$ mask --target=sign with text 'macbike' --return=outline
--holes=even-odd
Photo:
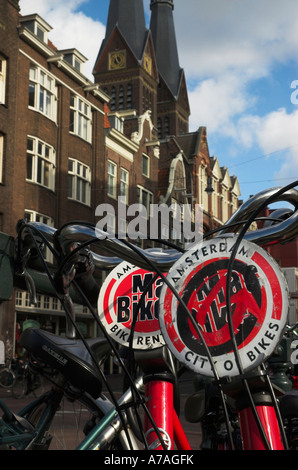
[[[228,311],[226,303],[226,292],[228,265],[236,237],[222,237],[200,243],[184,254],[169,271],[167,279],[176,290],[183,302],[179,301],[170,288],[165,283],[161,291],[159,319],[161,330],[165,340],[175,357],[189,368],[200,374],[212,377],[214,372],[206,351],[207,345],[219,377],[240,375],[234,352],[230,331],[232,331],[236,342],[243,370],[247,372],[256,367],[272,353],[280,340],[287,321],[288,309],[288,291],[285,279],[277,264],[264,249],[244,240],[240,244],[234,261],[229,284],[231,322],[228,321]]]
[[[115,268],[111,272],[105,280],[100,291],[98,302],[98,313],[100,320],[108,334],[116,341],[122,345],[128,347],[131,339],[133,349],[154,349],[160,347],[165,344],[161,333],[158,319],[159,303],[159,297],[163,281],[155,273],[146,271],[127,262],[122,262]]]

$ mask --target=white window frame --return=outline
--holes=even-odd
[[[0,183],[3,183],[3,177],[4,159],[4,135],[0,134]]]
[[[52,120],[56,122],[57,118],[57,87],[54,78],[39,67],[31,64],[29,74],[29,108],[39,112],[47,117]]]
[[[90,104],[77,95],[72,93],[70,103],[70,133],[78,136],[90,143],[91,143],[92,139],[92,113]]]
[[[149,178],[150,176],[150,157],[148,155],[144,154],[142,156],[142,174],[147,177]]]
[[[55,175],[56,157],[56,153],[54,147],[41,140],[36,137],[31,136],[27,136],[27,142],[32,140],[32,149],[28,149],[28,142],[27,145],[27,175],[26,180],[33,183],[38,184],[49,189],[53,191],[55,190]],[[30,158],[31,160],[31,169],[30,171],[31,175],[29,175],[28,170],[29,169],[28,164]]]
[[[0,56],[0,104],[5,104],[6,102],[6,90],[7,72],[7,60],[3,58],[5,57]]]
[[[91,201],[91,170],[89,166],[75,159],[69,158],[68,175],[69,179],[68,194],[68,198],[86,205],[90,207]]]
[[[229,216],[229,208],[228,193],[228,189],[226,186],[222,185],[222,222],[224,222],[224,223],[228,220]]]
[[[125,197],[125,203],[128,204],[129,184],[129,174],[128,170],[124,169],[125,168],[120,168],[120,179],[119,194],[121,197]]]
[[[212,208],[213,216],[217,219],[219,219],[219,203],[220,195],[218,191],[218,181],[219,180],[215,179],[213,181],[213,186],[214,190],[212,194]]]
[[[208,211],[208,195],[206,191],[205,191],[207,184],[207,169],[204,165],[200,165],[198,179],[199,177],[199,204],[203,205],[203,210]]]
[[[153,204],[154,198],[153,193],[147,189],[141,186],[137,186],[137,197],[138,203],[143,205],[145,208],[147,212],[147,217],[149,218],[151,214],[151,205]],[[146,201],[145,199],[146,197]]]
[[[117,164],[110,160],[108,160],[107,179],[107,192],[108,196],[115,198],[116,198],[117,194]]]

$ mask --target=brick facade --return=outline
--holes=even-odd
[[[117,213],[117,199],[127,187],[128,205],[138,202],[191,204],[200,203],[204,206],[204,226],[206,230],[223,223],[222,213],[218,211],[216,220],[213,215],[213,197],[206,194],[207,176],[211,176],[218,187],[217,198],[224,198],[228,208],[227,215],[237,208],[240,191],[236,181],[226,177],[227,170],[220,167],[217,159],[209,155],[206,130],[203,126],[193,133],[188,133],[188,117],[189,113],[186,84],[183,75],[178,98],[173,100],[166,87],[161,83],[154,55],[153,45],[149,35],[144,49],[145,54],[140,64],[132,54],[119,31],[114,31],[104,53],[95,64],[94,83],[87,79],[76,65],[86,59],[76,50],[60,51],[49,41],[50,25],[37,15],[20,16],[17,1],[0,0],[0,60],[4,74],[5,97],[0,104],[0,134],[2,174],[0,185],[0,231],[15,236],[16,221],[25,216],[34,220],[42,220],[56,227],[75,219],[97,223],[96,208],[103,203],[111,204]],[[64,323],[51,298],[52,311],[41,307],[32,309],[18,292],[17,297],[3,307],[0,324],[2,338],[13,337],[15,320],[21,326],[26,319],[36,318],[43,327],[57,333],[63,333]],[[109,65],[110,53],[116,50],[125,51],[125,67],[111,71]],[[96,334],[92,320],[82,314],[79,319],[87,328],[87,336]],[[226,196],[220,192],[223,181],[229,180]],[[215,162],[219,168],[217,179],[213,178]],[[171,118],[169,127],[165,133],[166,118]],[[230,202],[234,190],[235,206]],[[148,56],[151,60],[149,68],[147,60]],[[116,233],[122,227],[115,226]]]

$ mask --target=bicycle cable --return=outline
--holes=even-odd
[[[258,214],[272,202],[287,191],[298,185],[298,181],[296,181],[288,185],[266,199],[248,218],[240,232],[233,247],[229,260],[227,272],[226,287],[226,297],[227,315],[230,334],[233,345],[233,349],[239,372],[246,390],[248,394],[256,422],[261,433],[265,444],[268,449],[270,448],[269,443],[258,414],[248,385],[247,379],[242,377],[244,375],[239,352],[237,347],[234,330],[232,322],[231,308],[230,287],[231,277],[233,266],[237,251],[240,245],[240,244],[251,224],[255,219]],[[273,393],[274,399],[273,400],[282,433],[284,443],[287,448],[287,442],[285,434],[276,400],[275,394]],[[267,381],[268,385],[269,381]]]

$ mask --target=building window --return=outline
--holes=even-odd
[[[143,155],[142,158],[142,174],[147,177],[150,177],[150,159],[147,155]]]
[[[6,100],[6,76],[7,66],[7,62],[4,58],[0,56],[0,104],[5,104]]]
[[[15,300],[15,305],[17,306],[21,306],[22,304],[22,292],[20,291],[16,291]]]
[[[145,208],[147,212],[147,217],[151,216],[150,215],[151,210],[151,206],[153,203],[153,193],[152,193],[146,189],[140,186],[138,186],[137,189],[137,193],[138,203],[143,205]]]
[[[54,191],[55,187],[55,151],[53,147],[49,145],[37,138],[33,137],[28,137],[27,142],[27,180],[41,185],[46,187]]]
[[[0,183],[3,183],[3,174],[4,156],[4,136],[0,134]]]
[[[128,199],[129,181],[129,175],[128,171],[122,168],[120,170],[120,194],[124,199],[125,197],[125,203],[128,204]]]
[[[126,104],[126,108],[128,109],[132,109],[132,85],[130,84],[128,84],[127,89]]]
[[[29,75],[29,106],[45,115],[52,120],[56,121],[57,107],[57,90],[54,79],[52,78],[38,67],[32,66],[31,65]]]
[[[80,98],[79,96],[72,94],[70,102],[70,132],[75,134],[79,136],[85,140],[91,142],[92,129],[91,110],[91,106]]]
[[[90,167],[74,159],[69,159],[68,172],[68,196],[69,198],[87,205],[90,206],[91,200],[91,172]]]
[[[208,211],[208,195],[206,191],[205,190],[207,186],[207,169],[202,164],[199,168],[199,176],[198,174],[199,182],[199,204],[203,205],[203,210]]]
[[[35,211],[29,210],[25,210],[25,214],[24,217],[27,223],[28,222],[38,222],[54,227],[54,222],[52,218],[48,216],[41,214]]]
[[[170,118],[166,117],[165,116],[164,125],[165,136],[169,135],[169,119]]]
[[[50,307],[50,297],[48,296],[44,296],[43,299],[43,305],[44,309],[49,309]]]
[[[48,40],[47,38],[48,34],[48,32],[52,29],[50,25],[45,22],[38,14],[33,14],[35,15],[30,15],[26,17],[20,17],[20,23],[21,23],[23,27],[25,27],[32,33],[41,41],[47,44]]]
[[[111,111],[114,111],[116,108],[116,91],[115,87],[112,87],[111,96],[110,107]]]
[[[218,219],[219,217],[219,203],[218,203],[220,195],[219,196],[218,189],[218,183],[216,179],[215,179],[213,183],[213,186],[214,190],[212,194],[212,208],[213,216]]]
[[[117,193],[117,180],[116,182],[117,176],[117,166],[114,162],[110,161],[108,161],[108,172],[107,187],[107,191],[108,195],[112,197],[116,197]]]
[[[162,137],[162,122],[161,118],[158,118],[157,123],[158,134],[158,138],[161,139]]]
[[[123,110],[124,108],[124,88],[121,84],[119,90],[119,103],[118,108],[119,110]]]
[[[228,190],[226,187],[222,186],[222,220],[224,223],[228,220],[229,216],[229,212],[228,211],[229,207],[228,194]]]

